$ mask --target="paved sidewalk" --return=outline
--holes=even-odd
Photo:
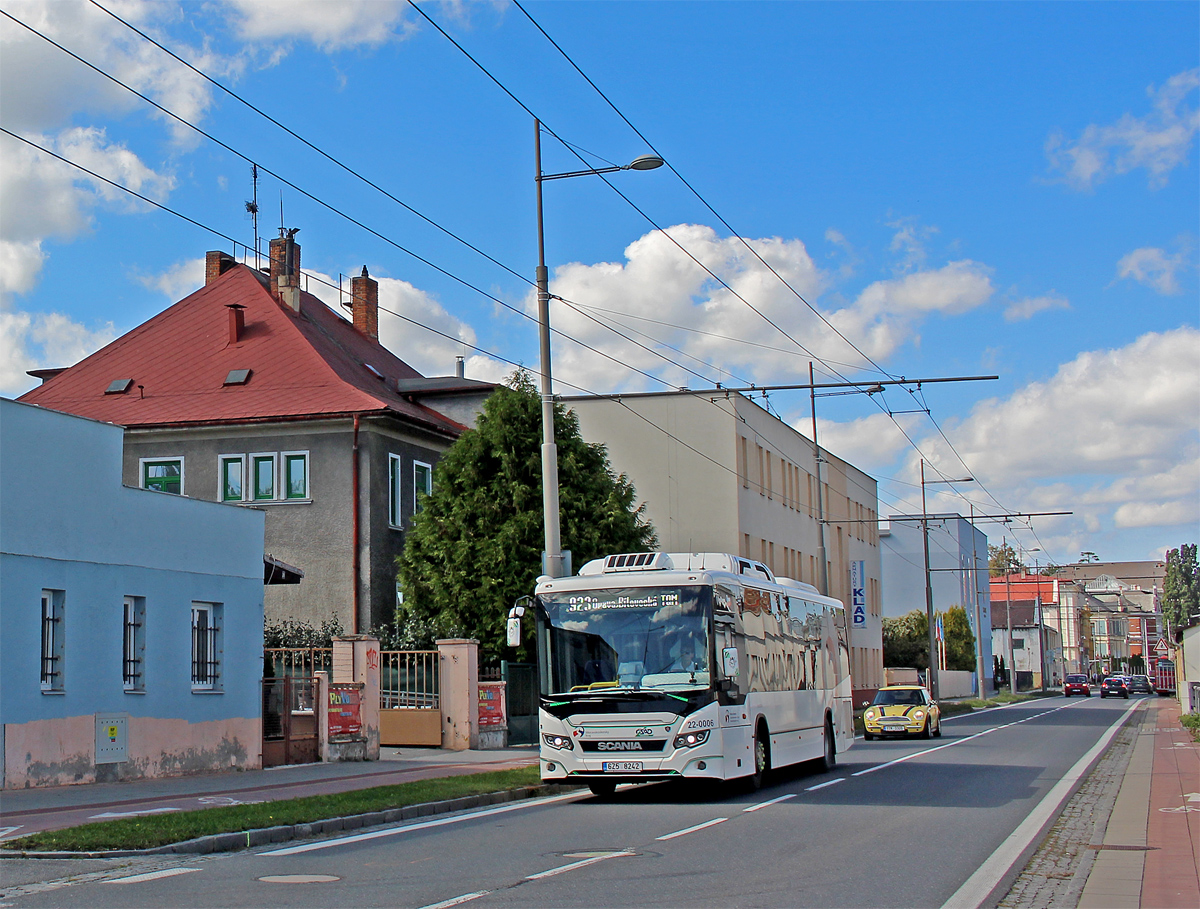
[[[334,793],[419,780],[522,767],[537,763],[537,748],[530,746],[484,751],[450,751],[433,748],[382,748],[379,762],[314,763],[243,772],[5,791],[0,796],[0,841],[40,831],[58,829],[107,818],[162,813]]]
[[[1136,744],[1101,842],[1090,845],[1097,853],[1078,905],[1082,909],[1167,909],[1200,907],[1200,746],[1179,723],[1180,707],[1176,699],[1148,698],[1146,710],[1141,712]]]

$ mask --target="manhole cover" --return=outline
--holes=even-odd
[[[301,884],[335,882],[341,879],[337,876],[320,874],[288,874],[284,875],[274,875],[259,877],[259,881],[271,883]]]

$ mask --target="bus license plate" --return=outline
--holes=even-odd
[[[620,773],[631,772],[642,772],[642,762],[622,761],[614,761],[612,762],[602,762],[602,770],[605,772],[616,772]]]

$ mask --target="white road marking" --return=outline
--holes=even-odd
[[[528,876],[524,879],[530,881],[543,879],[613,858],[631,856],[636,854],[628,851],[620,851],[590,858]]]
[[[167,869],[135,875],[129,877],[103,881],[107,884],[128,884],[148,881],[171,877],[192,872],[203,870],[198,868],[170,868]]]
[[[838,778],[806,788],[805,791],[811,792],[845,781],[845,778]]]
[[[795,793],[791,793],[760,803],[744,808],[742,812],[753,812],[758,810],[778,803],[795,797]]]
[[[1009,728],[1058,711],[1076,706],[1075,704],[1065,705],[1006,724],[989,728],[975,734],[944,744],[910,754],[898,759],[853,773],[852,776],[858,777],[905,762],[909,760],[962,744],[982,736],[1004,729]]]
[[[14,826],[0,827],[0,840],[6,839],[12,837],[16,831],[22,829],[23,825],[18,825]]]
[[[1071,767],[1022,822],[966,882],[947,900],[942,909],[977,909],[981,906],[1053,815],[1070,795],[1074,787],[1088,771],[1093,760],[1104,751],[1133,710],[1143,704],[1135,700],[1108,729],[1098,742]]]
[[[517,810],[588,797],[592,794],[586,790],[546,798],[525,800],[487,809],[376,831],[258,853],[261,856],[285,856],[323,849],[431,828]]]
[[[88,819],[117,818],[144,816],[176,812],[183,810],[177,807],[167,807],[165,808],[160,808],[139,810],[127,812],[108,812],[92,816]]]
[[[687,828],[662,836],[656,837],[656,841],[665,841],[686,835],[718,824],[727,821],[728,818],[721,817]]]
[[[423,907],[420,909],[447,909],[470,901],[494,892],[490,890],[484,890],[463,895]]]

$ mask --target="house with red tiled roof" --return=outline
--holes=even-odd
[[[419,495],[432,489],[432,470],[440,455],[474,418],[493,385],[456,376],[425,378],[378,341],[378,283],[364,271],[352,281],[350,321],[299,287],[299,246],[290,230],[270,243],[270,269],[257,270],[217,251],[206,254],[206,285],[70,368],[37,371],[44,384],[20,397],[20,401],[124,426],[123,479],[126,485],[266,510],[265,548],[275,560],[303,571],[301,583],[266,587],[266,620],[296,619],[314,624],[336,616],[347,633],[362,632],[391,619],[396,604],[395,559],[403,547],[404,529],[420,505]]]

